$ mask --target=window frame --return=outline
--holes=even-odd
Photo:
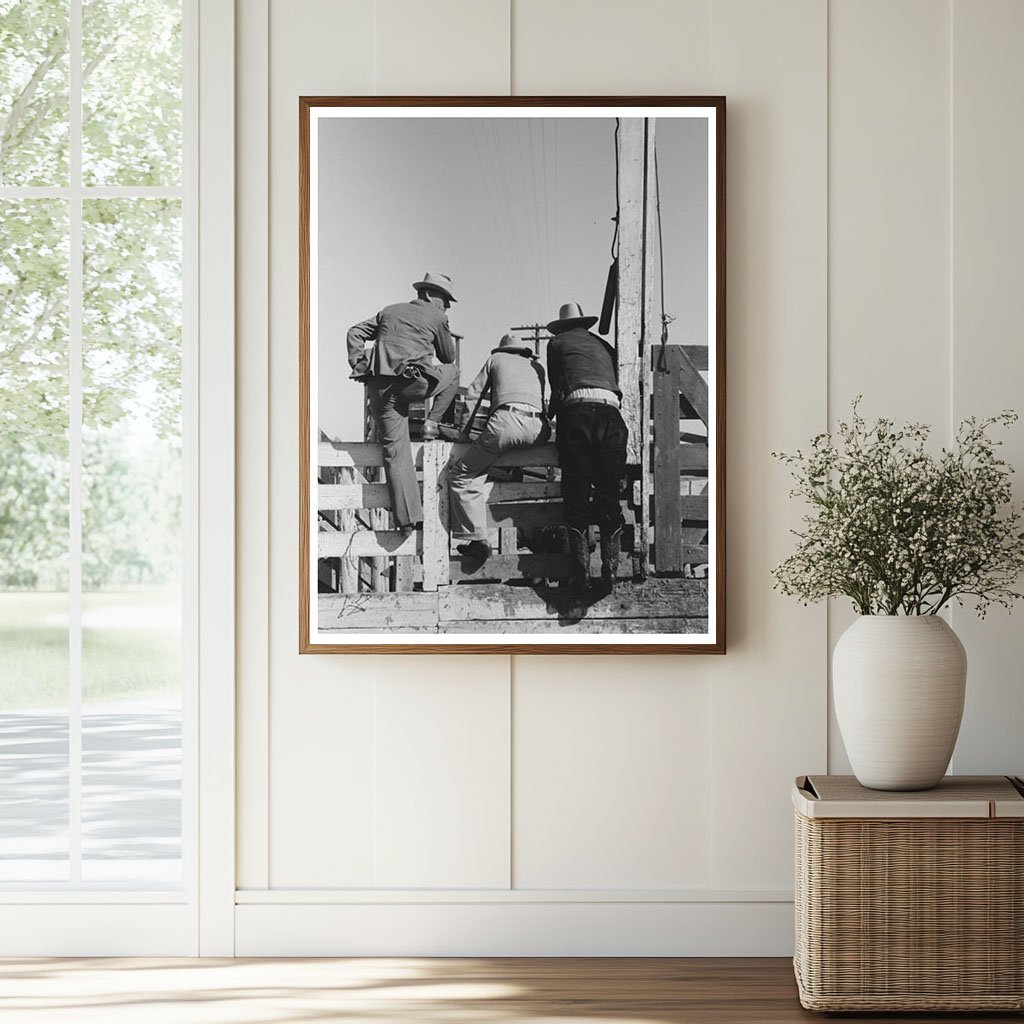
[[[197,558],[189,616],[198,625],[195,636],[197,674],[190,681],[194,717],[183,752],[196,767],[191,798],[196,853],[188,903],[170,904],[158,894],[90,891],[0,892],[0,941],[0,956],[142,955],[234,956],[236,884],[235,595],[235,12],[233,0],[184,0],[184,145],[188,154],[182,185],[192,220],[193,258],[187,255],[183,269],[191,298],[185,308],[193,355],[185,379],[183,418],[195,426],[189,468],[194,484],[190,542]]]
[[[68,309],[70,531],[69,535],[69,881],[0,882],[0,916],[5,904],[20,905],[18,936],[0,944],[0,953],[68,952],[67,938],[49,935],[54,911],[62,904],[77,911],[68,928],[88,942],[91,932],[85,911],[112,904],[138,904],[151,923],[142,918],[127,932],[139,940],[141,933],[151,933],[134,952],[165,948],[169,942],[179,953],[194,953],[198,947],[199,844],[200,552],[200,320],[199,91],[205,68],[215,69],[224,56],[213,49],[199,53],[200,19],[227,22],[233,31],[233,13],[227,0],[214,0],[201,10],[199,0],[182,0],[182,156],[180,185],[170,186],[88,185],[83,181],[82,84],[84,0],[69,0],[69,85],[68,180],[64,186],[0,186],[0,198],[28,200],[52,198],[66,201],[69,228]],[[137,882],[82,882],[82,483],[83,235],[84,205],[87,200],[165,198],[180,201],[182,222],[182,670],[182,874],[180,883],[141,885]],[[225,123],[222,102],[216,111],[220,132],[233,133],[233,115]],[[28,903],[40,911],[38,922],[24,918]],[[220,726],[220,741],[231,737]],[[169,913],[153,912],[164,905]]]

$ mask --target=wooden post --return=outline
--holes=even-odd
[[[344,557],[340,559],[340,583],[339,590],[346,595],[358,592],[359,569],[358,558]],[[340,530],[350,532],[355,529],[355,511],[350,509],[343,509],[338,514],[338,525]],[[347,467],[340,467],[335,471],[337,480],[342,483],[351,483],[354,476],[354,469]]]
[[[389,557],[379,556],[371,559],[371,588],[374,593],[386,593],[389,588]],[[367,511],[372,531],[386,531],[389,526],[389,513],[387,509],[378,508]],[[381,471],[381,479],[383,479],[383,471]]]
[[[451,457],[452,443],[440,441],[430,441],[423,444],[423,528],[422,539],[423,591],[434,591],[450,582],[449,559],[449,510],[447,468]]]
[[[679,440],[679,403],[682,351],[678,346],[666,346],[664,366],[655,369],[653,379],[653,469],[655,501],[654,522],[654,562],[657,573],[678,573],[682,571],[682,505],[680,491],[681,461],[681,446]]]
[[[646,255],[648,246],[648,152],[653,143],[653,120],[638,118],[621,118],[619,124],[617,157],[619,184],[618,193],[619,239],[618,262],[618,303],[616,311],[616,330],[619,382],[622,393],[622,414],[629,432],[627,462],[632,465],[640,465],[644,425],[642,385],[645,332],[649,306],[649,291],[653,283],[649,281]]]

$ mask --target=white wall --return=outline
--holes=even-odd
[[[1024,5],[1012,0],[632,0],[246,0],[238,5],[239,790],[236,942],[238,953],[785,954],[792,948],[790,783],[795,775],[845,767],[841,744],[828,718],[828,650],[848,619],[845,609],[805,608],[772,593],[769,570],[787,551],[800,514],[769,451],[797,446],[844,414],[850,396],[863,391],[867,413],[928,418],[945,434],[959,416],[1019,403],[1024,364],[1019,343],[1024,205],[1014,170],[1024,153],[1017,117],[1024,85],[1013,43],[1024,28]],[[728,99],[728,648],[726,657],[301,657],[297,656],[297,97],[302,94],[725,94]],[[969,705],[955,769],[994,773],[1024,770],[1011,712],[1024,721],[1020,630],[999,614],[979,625],[955,618],[972,660]],[[1007,451],[1024,465],[1024,431],[1016,431]]]

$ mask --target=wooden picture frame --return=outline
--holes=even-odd
[[[725,654],[725,98],[716,97],[301,97],[299,103],[299,653]],[[618,370],[621,410],[630,438],[620,506],[626,521],[622,554],[600,596],[568,586],[557,448],[549,444],[507,451],[494,466],[486,523],[495,554],[474,573],[457,554],[450,535],[448,473],[470,444],[442,438],[412,444],[423,507],[422,528],[395,530],[391,484],[369,406],[343,365],[348,327],[392,303],[408,302],[421,270],[477,281],[476,293],[452,307],[451,330],[457,341],[462,319],[476,324],[462,350],[464,385],[509,326],[486,318],[516,287],[524,300],[512,337],[539,352],[563,302],[581,302],[588,314],[602,312]],[[616,256],[617,276],[596,278],[591,235],[605,230],[604,267]],[[406,405],[404,414],[415,437],[417,405]],[[602,564],[595,550],[590,573],[596,577]],[[530,223],[533,248],[521,248]],[[498,254],[509,258],[499,274]]]

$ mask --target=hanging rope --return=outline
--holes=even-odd
[[[617,259],[618,253],[619,229],[619,216],[620,212],[619,201],[619,181],[620,175],[619,152],[619,139],[620,119],[616,118],[614,137],[615,167],[615,215],[613,216],[614,230],[611,246],[611,256],[613,260]]]
[[[616,118],[614,137],[615,169],[615,213],[612,219],[615,225],[611,244],[611,262],[607,276],[598,328],[598,334],[606,335],[611,327],[618,296],[618,253],[620,208],[619,203],[619,187],[620,165],[618,144],[620,120]]]
[[[655,136],[654,147],[654,157],[656,212],[659,255],[660,289],[661,321],[661,343],[656,368],[660,372],[667,372],[666,356],[665,351],[669,336],[669,325],[676,317],[666,313],[665,306],[664,259],[660,193],[660,183],[658,165],[658,157],[657,136]]]

